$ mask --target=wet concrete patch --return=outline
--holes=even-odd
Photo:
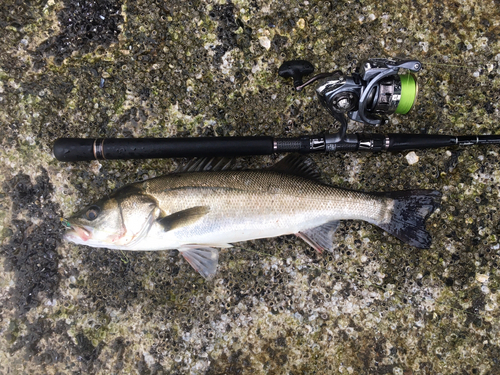
[[[34,56],[48,57],[49,56],[54,57],[54,61],[58,66],[69,56],[75,52],[84,55],[94,50],[100,46],[107,48],[112,43],[117,43],[120,30],[118,26],[123,22],[123,17],[121,13],[122,2],[110,0],[101,1],[87,0],[82,0],[77,3],[70,1],[64,1],[64,7],[58,12],[58,19],[61,30],[58,34],[50,37],[36,48]],[[45,60],[39,60],[34,65],[35,69],[38,69],[45,65]]]
[[[23,317],[33,308],[37,307],[43,299],[56,299],[60,277],[58,270],[59,255],[56,248],[61,243],[62,229],[59,219],[61,214],[58,204],[52,201],[53,189],[48,177],[47,171],[41,170],[40,175],[35,178],[33,183],[29,175],[19,174],[5,184],[3,188],[10,196],[12,203],[11,215],[12,219],[12,227],[6,230],[11,231],[7,244],[2,246],[1,253],[5,258],[5,271],[14,273],[14,286],[9,289],[10,297],[7,302],[7,307],[15,309],[17,317]]]

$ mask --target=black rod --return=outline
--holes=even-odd
[[[67,162],[114,159],[136,159],[190,157],[236,156],[253,155],[268,155],[276,153],[294,152],[309,153],[315,152],[356,151],[368,151],[372,152],[413,150],[460,146],[491,144],[500,144],[500,135],[457,136],[445,135],[415,134],[347,134],[341,132],[333,134],[325,134],[292,138],[275,138],[268,136],[244,137],[210,137],[188,138],[112,138],[96,139],[74,138],[60,138],[55,141],[53,151],[54,155],[58,160]]]

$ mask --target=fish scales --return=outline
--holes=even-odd
[[[390,216],[390,199],[353,191],[335,188],[303,177],[268,171],[222,171],[220,172],[201,172],[172,175],[142,182],[144,192],[155,197],[160,207],[168,214],[197,206],[207,206],[211,208],[201,224],[185,232],[191,235],[217,231],[249,229],[261,230],[265,232],[275,232],[270,235],[263,233],[265,237],[294,233],[304,228],[317,226],[329,220],[356,219],[372,222],[388,221]]]

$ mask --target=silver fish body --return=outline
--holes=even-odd
[[[68,220],[70,230],[66,235],[67,240],[89,246],[128,250],[158,250],[177,249],[206,278],[214,275],[217,264],[217,247],[230,247],[231,243],[296,233],[319,251],[333,249],[332,237],[339,220],[351,219],[362,220],[375,224],[414,246],[427,247],[430,243],[430,236],[425,230],[424,223],[426,218],[436,207],[437,192],[424,190],[381,194],[371,194],[336,188],[317,181],[311,168],[303,168],[303,159],[293,156],[279,163],[279,168],[268,170],[236,171],[219,171],[176,173],[132,184],[118,190],[109,197],[95,203]],[[292,166],[289,172],[282,172],[286,165]]]

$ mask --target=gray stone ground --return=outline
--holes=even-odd
[[[371,155],[356,153],[313,156],[326,180],[338,186],[374,191],[429,187],[443,192],[442,206],[427,223],[435,241],[428,251],[411,248],[366,223],[345,221],[336,235],[336,253],[319,255],[294,236],[246,242],[222,252],[218,276],[207,283],[174,252],[128,253],[63,244],[60,218],[125,184],[171,171],[184,160],[163,160],[60,163],[50,153],[54,139],[64,136],[104,137],[260,135],[295,136],[336,130],[331,118],[319,105],[311,89],[294,94],[290,82],[277,78],[277,69],[285,59],[307,58],[321,71],[352,68],[368,57],[413,57],[421,60],[419,107],[407,116],[394,116],[382,130],[365,127],[365,131],[483,134],[499,132],[500,1],[258,1],[210,2],[190,1],[2,1],[0,7],[0,127],[1,143],[0,374],[140,373],[155,374],[500,374],[500,287],[498,221],[500,179],[498,146],[415,152],[419,162],[409,165],[408,153]],[[278,157],[238,158],[240,166],[258,168],[272,164]],[[363,127],[352,123],[352,130],[361,131]]]

